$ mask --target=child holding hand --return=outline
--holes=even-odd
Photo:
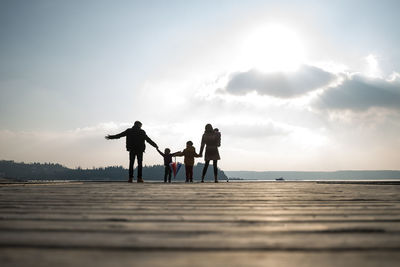
[[[196,153],[195,148],[192,141],[188,141],[186,144],[186,148],[181,152],[179,152],[175,153],[175,156],[184,156],[184,160],[186,176],[186,182],[193,182],[193,168],[195,160],[193,159],[196,157],[200,157],[200,155]]]
[[[165,172],[164,173],[164,183],[166,183],[168,177],[168,182],[171,183],[171,172],[170,163],[172,163],[172,157],[176,156],[177,153],[181,153],[180,152],[172,153],[170,153],[170,149],[168,148],[165,149],[163,154],[157,147],[157,150],[164,159]]]

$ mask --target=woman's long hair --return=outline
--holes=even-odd
[[[213,132],[213,128],[211,124],[207,124],[205,127],[205,133],[212,133]]]

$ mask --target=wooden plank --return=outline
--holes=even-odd
[[[56,261],[58,266],[79,266],[98,255],[97,266],[108,266],[134,263],[143,266],[187,266],[221,265],[240,266],[265,266],[266,262],[279,266],[290,265],[305,266],[315,265],[332,266],[397,266],[400,252],[400,184],[381,184],[329,184],[310,182],[263,182],[257,183],[196,183],[192,184],[178,183],[169,184],[157,183],[134,184],[120,183],[74,183],[14,184],[0,185],[0,266],[24,266],[28,261],[39,257],[43,262],[33,261],[33,266],[52,266]],[[25,254],[23,258],[17,256],[21,253]]]
[[[302,252],[283,252],[271,251],[267,252],[251,251],[234,251],[202,252],[184,251],[174,252],[156,251],[148,253],[133,250],[125,251],[110,250],[54,249],[49,250],[43,249],[0,249],[0,262],[7,264],[1,266],[18,266],[79,267],[95,266],[100,267],[129,266],[149,266],[153,267],[166,266],[172,266],[176,267],[191,266],[198,267],[221,266],[239,267],[248,266],[260,267],[271,266],[277,267],[290,266],[305,267],[314,266],[335,267],[339,266],[346,267],[352,267],[356,266],[371,267],[379,266],[383,267],[390,266],[397,266],[400,261],[400,254],[396,252],[320,252],[316,253]]]

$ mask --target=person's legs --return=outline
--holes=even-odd
[[[171,183],[171,180],[172,172],[169,166],[168,167],[168,182]]]
[[[186,178],[185,182],[189,182],[190,172],[190,166],[185,165],[185,172]]]
[[[168,182],[167,181],[167,177],[169,172],[167,171],[170,169],[169,166],[165,166],[164,179],[164,183]]]
[[[218,162],[217,160],[213,160],[214,175],[215,180],[216,184],[218,182],[218,178],[217,177],[218,171],[217,162]]]
[[[136,154],[138,162],[138,177],[137,182],[143,182],[142,173],[142,168],[143,156],[143,152],[140,152]]]
[[[209,160],[207,160],[206,162],[205,160],[205,165],[204,165],[202,173],[202,177],[201,182],[204,182],[204,178],[208,168],[209,164]]]
[[[128,182],[132,182],[133,178],[134,165],[135,157],[135,153],[133,151],[129,151],[129,178]]]
[[[193,166],[188,166],[189,170],[189,181],[192,182],[193,182]]]

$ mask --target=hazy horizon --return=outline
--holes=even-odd
[[[261,170],[263,171],[251,170],[242,169],[234,170],[223,169],[219,167],[218,168],[227,173],[237,173],[241,172],[258,173],[269,173],[267,172],[273,173],[284,172],[311,173],[315,172],[316,173],[320,173],[325,172],[329,173],[338,172],[364,172],[362,171],[369,172],[378,172],[383,171],[392,172],[390,171],[396,172],[400,172],[400,169],[349,169],[327,170],[270,170]],[[121,166],[128,170],[128,167],[121,164],[98,166],[83,167],[81,166],[70,166],[62,164],[58,162],[46,161],[48,162],[29,161],[31,162],[25,161],[27,162],[21,161],[16,161],[12,159],[0,159],[0,161],[12,161],[16,163],[29,164],[33,164],[37,163],[42,164],[59,164],[65,167],[72,169],[84,168],[85,169],[92,169],[112,167],[118,166],[117,167]],[[161,166],[164,164],[162,163],[148,164],[144,166],[148,167],[157,166]],[[204,161],[199,161],[194,164],[204,164]],[[181,162],[183,164],[183,160],[177,160],[177,162]],[[135,170],[136,168],[138,166],[135,166]]]
[[[106,141],[104,135],[120,133],[139,119],[149,137],[157,143],[162,151],[167,146],[174,152],[185,148],[186,141],[191,140],[198,152],[205,124],[210,123],[222,132],[220,168],[224,170],[279,171],[400,170],[400,44],[399,1],[348,0],[328,1],[304,0],[260,1],[115,1],[61,1],[53,0],[21,1],[1,0],[0,5],[0,134],[0,159],[24,162],[54,162],[73,168],[79,166],[86,168],[117,165],[128,166],[128,154],[125,150],[125,140]],[[143,163],[147,165],[162,164],[162,157],[148,144]]]

